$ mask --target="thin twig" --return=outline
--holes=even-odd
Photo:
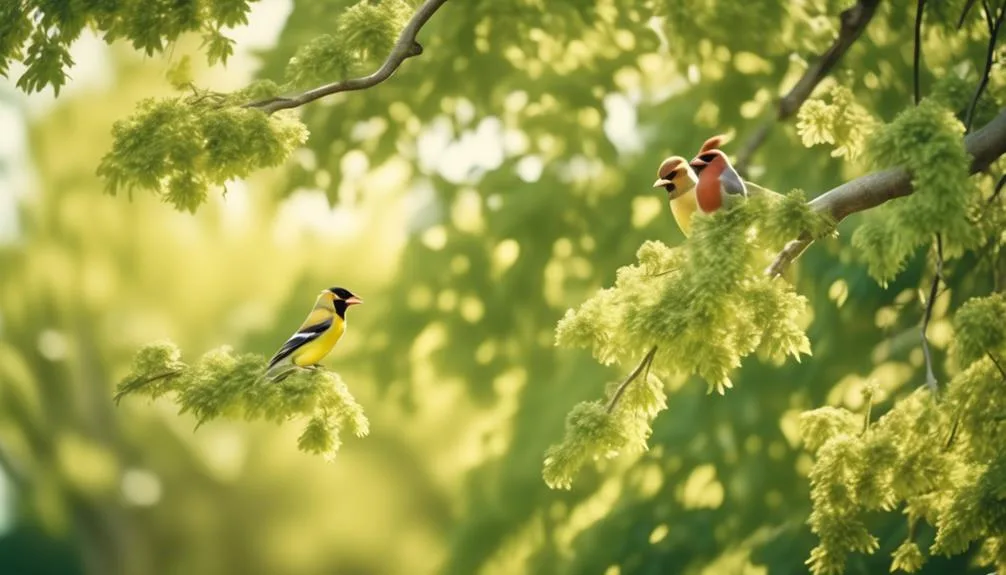
[[[1003,188],[1006,183],[1006,174],[1003,174],[997,182],[993,193],[987,201],[987,205],[992,204],[996,200]]]
[[[944,442],[943,451],[948,451],[952,446],[957,436],[962,412],[964,405],[962,405],[955,413],[950,432],[945,443]]]
[[[664,271],[648,275],[650,276],[648,277],[659,277],[679,271],[679,269],[677,268],[673,268]]]
[[[861,435],[865,435],[867,433],[871,420],[873,398],[871,394],[867,396],[867,401],[866,410],[864,416],[864,424]]]
[[[1006,383],[1006,371],[1000,363],[991,352],[987,352],[988,357],[993,363],[1003,377],[1004,383]]]
[[[970,397],[969,395],[956,412],[950,433],[944,445],[944,451],[949,450],[956,438],[962,413],[964,410]],[[1003,377],[1003,382],[1006,383],[1006,371],[1003,367],[991,352],[986,352],[989,358]]]
[[[378,70],[367,76],[329,83],[290,97],[276,97],[249,103],[243,107],[260,109],[268,114],[281,110],[295,108],[336,93],[361,90],[372,87],[390,78],[406,59],[423,54],[423,49],[416,39],[419,32],[437,10],[445,4],[448,0],[426,0],[417,10],[409,22],[403,29],[391,52]]]
[[[657,351],[657,346],[653,346],[636,367],[619,385],[609,401],[606,408],[606,413],[611,413],[631,383],[638,378],[645,368],[648,377],[649,367],[653,360]]]
[[[918,105],[921,99],[920,78],[921,50],[921,31],[922,27],[925,3],[926,0],[918,0],[916,12],[914,32],[913,76],[914,104]]]
[[[814,211],[829,215],[836,225],[849,215],[871,209],[897,198],[911,195],[913,191],[910,173],[903,168],[891,168],[883,171],[870,173],[843,184],[811,200],[808,204]],[[973,174],[984,170],[994,161],[1006,152],[1006,109],[1002,109],[994,119],[980,129],[966,136],[965,147],[972,158],[969,172]],[[789,264],[806,249],[813,239],[808,233],[803,233],[798,239],[790,241],[764,272],[772,277],[781,275]]]
[[[926,367],[926,384],[934,395],[938,392],[937,383],[934,373],[933,365],[930,348],[927,336],[927,331],[936,298],[938,288],[942,278],[942,273],[944,260],[943,255],[943,246],[941,234],[936,233],[936,272],[933,278],[931,285],[928,299],[925,305],[925,310],[921,326],[920,332]]]
[[[990,6],[985,4],[986,13],[987,15],[986,20],[989,30],[990,35],[984,69],[978,85],[973,96],[967,111],[965,125],[967,131],[970,131],[973,121],[976,109],[981,96],[987,86],[992,67],[994,63],[997,38],[1006,10],[1006,0],[1003,1],[993,21],[988,11]]]
[[[810,96],[819,83],[826,77],[860,36],[874,16],[880,0],[859,0],[855,5],[843,11],[840,15],[840,27],[838,35],[831,46],[808,68],[797,82],[779,102],[773,116],[767,119],[748,139],[738,153],[734,166],[743,175],[752,156],[767,138],[769,133],[776,122],[783,121],[793,116]]]
[[[962,12],[957,25],[957,29],[960,30],[963,25],[967,15],[975,3],[976,0],[968,0]]]
[[[143,379],[131,382],[114,394],[113,401],[117,406],[124,396],[134,391],[155,381],[176,376],[182,373],[182,370],[173,370],[162,373]]]

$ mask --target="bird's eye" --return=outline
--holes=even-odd
[[[713,161],[714,158],[715,160],[716,154],[712,153],[708,153],[700,156],[699,157],[700,160],[707,163]]]
[[[675,178],[677,173],[677,169],[673,170],[672,170],[664,176],[664,178],[670,180]]]

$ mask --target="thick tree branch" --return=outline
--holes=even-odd
[[[330,95],[342,92],[363,90],[374,86],[390,78],[406,59],[423,54],[423,49],[416,39],[419,32],[437,10],[445,4],[448,0],[425,0],[402,31],[391,52],[379,69],[367,76],[330,83],[304,92],[296,96],[271,98],[247,104],[243,107],[256,108],[270,114],[280,110],[296,108]]]
[[[859,0],[855,5],[842,12],[840,16],[840,29],[837,37],[831,46],[807,69],[803,75],[784,97],[780,99],[774,117],[766,120],[746,142],[738,153],[735,166],[743,174],[752,156],[767,138],[769,133],[776,122],[786,120],[795,114],[817,86],[831,71],[860,36],[874,16],[880,0]]]
[[[903,168],[893,168],[865,175],[835,188],[811,200],[809,204],[815,211],[828,214],[836,224],[851,214],[874,208],[893,199],[910,195],[913,191],[909,173]],[[1006,108],[984,127],[965,138],[965,146],[972,158],[970,174],[985,170],[990,164],[1006,152]],[[788,243],[766,270],[766,274],[773,277],[781,274],[790,263],[803,252],[813,239],[805,233],[799,238]]]

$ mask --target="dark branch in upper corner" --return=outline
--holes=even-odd
[[[921,84],[920,79],[922,50],[921,52],[921,36],[924,11],[926,0],[918,0],[916,9],[914,31],[913,66],[913,87],[914,103],[917,107],[921,100]]]
[[[793,116],[810,96],[819,83],[826,77],[860,36],[874,16],[880,0],[859,0],[855,5],[842,12],[840,16],[840,30],[833,44],[807,69],[803,75],[784,97],[780,99],[774,117],[765,121],[746,142],[738,153],[735,165],[743,174],[753,155],[766,139],[776,121],[783,121]]]
[[[1003,0],[997,13],[994,19],[989,11],[990,9],[988,2],[984,4],[987,25],[990,36],[987,51],[985,65],[978,85],[968,108],[965,122],[966,130],[971,129],[976,109],[981,96],[987,85],[994,61],[998,34],[1006,11],[1006,0]]]
[[[416,39],[419,32],[437,10],[445,4],[448,0],[425,0],[404,28],[390,53],[378,70],[366,76],[326,84],[312,89],[295,96],[285,97],[276,97],[245,104],[244,107],[260,109],[268,114],[281,110],[296,108],[330,95],[342,92],[362,90],[372,87],[390,78],[406,59],[423,54],[423,49]]]
[[[913,193],[910,175],[904,168],[891,168],[862,176],[839,186],[811,200],[809,204],[815,211],[828,214],[836,224],[851,214],[871,209],[896,198],[907,196]],[[968,135],[963,142],[972,159],[969,170],[971,174],[983,171],[994,161],[1006,152],[1006,109],[1002,109],[994,119],[980,129]],[[790,263],[814,240],[806,234],[789,242],[766,270],[766,274],[773,277],[781,274]]]

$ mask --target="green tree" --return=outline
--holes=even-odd
[[[1006,149],[1006,126],[996,42],[1006,6],[966,1],[919,3],[914,11],[877,0],[802,3],[569,1],[370,2],[296,0],[275,46],[262,53],[258,81],[228,93],[202,88],[179,57],[169,75],[179,94],[145,101],[115,125],[103,159],[92,159],[109,192],[146,190],[201,219],[211,204],[211,188],[283,164],[283,190],[322,189],[333,203],[353,205],[374,194],[379,182],[396,190],[381,199],[417,203],[406,229],[372,334],[353,351],[368,366],[356,375],[399,412],[396,427],[426,422],[423,440],[448,451],[470,446],[445,483],[457,511],[441,572],[783,573],[836,572],[1006,570],[1006,446],[1003,442],[1006,324],[1001,288],[1004,209],[998,159]],[[188,33],[202,34],[210,64],[231,54],[225,28],[246,18],[248,2],[185,3],[142,10],[136,6],[18,1],[0,23],[0,72],[13,60],[25,65],[17,85],[28,91],[62,86],[70,61],[66,47],[87,27],[155,53]],[[256,387],[261,356],[210,352],[188,369],[170,344],[156,344],[140,352],[120,391],[169,392],[201,421],[236,413],[273,419],[309,415],[301,447],[332,454],[338,428],[362,430],[362,416],[324,381],[302,376],[281,389]],[[788,195],[782,202],[756,202],[697,221],[693,238],[680,243],[661,195],[648,189],[658,160],[672,151],[683,156],[716,131],[737,135],[727,148],[747,177]],[[184,333],[219,333],[208,312],[174,318]],[[65,380],[24,361],[28,391]],[[3,329],[33,330],[17,319],[18,299],[8,295]],[[51,448],[30,442],[20,451],[47,462]],[[249,272],[279,276],[264,257],[254,257]],[[6,290],[56,302],[56,294],[25,292],[23,279]],[[36,333],[28,330],[11,352],[26,356]],[[97,376],[92,400],[110,389],[109,378]],[[221,314],[235,287],[218,286]],[[182,284],[173,284],[180,310],[190,297]],[[304,245],[301,265],[312,270],[314,248]],[[284,200],[263,193],[263,203],[274,209]],[[234,347],[268,351],[266,340]],[[467,437],[473,445],[443,440],[444,434]],[[30,237],[43,243],[56,233],[47,229]],[[39,263],[26,249],[9,257]],[[195,337],[182,348],[210,347]],[[9,277],[30,278],[27,266]]]

